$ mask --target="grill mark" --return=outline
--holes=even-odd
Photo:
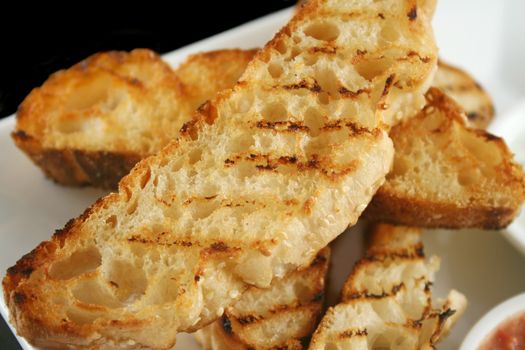
[[[413,6],[407,14],[409,21],[413,21],[417,19],[417,5],[414,4]]]
[[[327,46],[323,47],[312,47],[308,49],[308,52],[315,54],[317,53],[321,53],[329,55],[334,54],[337,52],[337,48],[332,46]]]
[[[290,84],[278,86],[274,86],[275,89],[296,90],[299,89],[306,89],[311,91],[315,93],[318,93],[322,91],[321,87],[316,80],[312,78],[310,82],[304,79],[302,80],[298,83]]]
[[[366,88],[362,88],[357,90],[358,91],[351,91],[346,88],[342,86],[342,87],[339,88],[338,91],[341,95],[341,96],[353,99],[357,98],[360,95],[364,93],[368,94],[370,93],[370,89]]]
[[[337,336],[342,339],[354,337],[367,336],[368,336],[368,332],[366,328],[364,329],[359,329],[355,330],[353,329],[344,331],[338,334]]]
[[[272,318],[279,315],[284,312],[294,312],[298,310],[305,309],[310,309],[312,304],[319,304],[319,301],[312,301],[301,304],[297,299],[289,304],[284,304],[276,306],[268,311],[268,315],[264,316],[259,314],[246,314],[238,316],[234,316],[230,314],[228,314],[230,318],[233,318],[243,326],[256,324]]]
[[[154,244],[164,246],[170,246],[191,247],[195,246],[199,247],[201,246],[199,242],[188,240],[174,240],[169,242],[161,241],[161,237],[158,237],[154,239],[150,239],[143,237],[138,236],[140,235],[133,235],[127,239],[128,242],[146,244]],[[167,232],[162,232],[159,236],[163,236]]]
[[[393,286],[390,292],[384,292],[380,294],[376,294],[368,293],[368,291],[358,292],[354,292],[348,295],[346,299],[350,300],[361,299],[374,299],[376,300],[394,296],[400,291],[404,288],[404,283],[400,283],[400,284]]]
[[[423,63],[427,63],[431,61],[432,58],[427,56],[428,57],[421,57],[416,51],[412,51],[412,50],[408,52],[407,57],[418,57]],[[400,61],[402,59],[401,57]]]
[[[267,129],[272,130],[278,132],[308,132],[310,129],[305,125],[301,122],[283,121],[272,122],[268,121],[261,120],[261,121],[256,122],[255,127],[259,129]]]
[[[416,260],[424,258],[424,250],[422,244],[418,244],[412,249],[405,250],[401,250],[394,252],[384,253],[378,252],[380,253],[373,253],[365,255],[363,260],[367,262],[373,262],[377,261],[382,262],[388,259],[395,260]]]
[[[361,61],[368,52],[366,51],[368,50],[363,50],[357,49],[355,56],[352,58],[351,63],[354,65]]]
[[[393,84],[395,76],[395,74],[392,74],[386,79],[383,91],[381,96],[383,97],[387,95],[389,91]]]
[[[223,330],[227,333],[225,334],[232,335],[233,333],[233,331],[231,322],[227,315],[223,315],[221,318],[221,323]]]
[[[247,315],[237,318],[237,320],[242,326],[246,325],[265,319],[261,316],[257,316],[257,317],[253,315]]]

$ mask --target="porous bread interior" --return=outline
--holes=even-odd
[[[21,130],[40,142],[44,148],[60,149],[69,148],[78,148],[88,151],[104,150],[109,151],[126,151],[145,156],[167,144],[182,126],[182,122],[177,122],[179,114],[190,114],[196,107],[183,103],[177,103],[182,92],[180,83],[170,67],[151,51],[138,49],[129,53],[115,52],[96,54],[67,70],[60,71],[52,75],[41,88],[34,89],[21,106],[17,114],[18,122],[17,129]]]
[[[392,129],[391,134],[396,151],[393,170],[387,177],[387,181],[383,187],[385,191],[407,197],[413,197],[432,202],[448,202],[460,207],[476,206],[514,208],[519,207],[524,197],[523,175],[519,167],[513,162],[512,155],[501,139],[481,131],[472,129],[466,126],[465,116],[461,110],[452,100],[436,90],[431,90],[427,95],[429,100],[428,105],[414,118]]]
[[[95,54],[70,68],[53,74],[42,87],[34,89],[23,102],[17,114],[17,128],[39,142],[44,149],[77,149],[85,151],[117,152],[123,154],[136,154],[143,157],[156,153],[170,141],[178,136],[181,126],[189,120],[193,112],[204,102],[210,99],[219,91],[234,85],[255,51],[247,50],[224,50],[191,56],[175,71],[156,54],[148,49],[137,49],[128,53],[114,51]],[[231,64],[232,57],[237,64]]]
[[[311,336],[316,326],[323,307],[325,279],[329,264],[329,248],[325,248],[316,257],[309,267],[291,272],[284,277],[273,281],[270,289],[260,289],[253,287],[247,290],[235,304],[227,308],[223,316],[215,322],[197,331],[194,335],[204,349],[211,350],[244,349],[248,348],[261,349],[273,349],[277,348],[296,349],[303,349],[306,337]]]
[[[194,123],[186,126],[184,137],[170,144],[159,153],[140,162],[120,184],[119,192],[105,197],[48,242],[44,242],[30,255],[18,262],[4,281],[7,299],[18,331],[36,344],[71,344],[91,348],[110,342],[122,348],[140,347],[165,348],[174,344],[177,332],[194,330],[216,319],[251,284],[267,288],[273,279],[310,262],[317,252],[357,220],[391,166],[393,147],[383,127],[393,119],[421,108],[422,94],[435,68],[436,53],[429,22],[421,3],[419,17],[410,16],[413,1],[354,1],[348,9],[345,1],[310,1],[298,14],[252,61],[238,84],[231,90],[222,93],[202,109]],[[29,276],[23,274],[23,266],[35,264]],[[384,68],[379,72],[370,70],[379,60]]]
[[[446,300],[433,303],[430,288],[439,265],[439,260],[436,256],[425,262],[420,238],[421,230],[413,228],[378,225],[374,230],[372,242],[366,256],[357,263],[343,288],[341,303],[328,310],[313,336],[310,349],[386,349],[394,350],[421,349],[434,349],[436,343],[447,333],[463,312],[466,306],[466,298],[452,289]]]

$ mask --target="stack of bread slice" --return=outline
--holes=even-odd
[[[118,348],[167,348],[174,344],[177,332],[201,329],[196,335],[206,349],[306,348],[322,309],[322,299],[329,254],[326,245],[359,217],[371,200],[365,215],[372,220],[430,227],[504,227],[515,217],[525,197],[523,175],[503,141],[480,130],[494,116],[490,98],[468,75],[442,62],[433,81],[437,58],[430,22],[434,8],[434,1],[355,1],[309,1],[261,51],[225,50],[195,55],[173,72],[156,54],[146,50],[98,54],[52,77],[40,88],[33,91],[21,105],[12,138],[49,177],[65,185],[90,185],[111,188],[135,165],[118,186],[118,192],[104,197],[9,269],[3,285],[13,324],[21,335],[41,347]],[[398,310],[420,314],[404,318],[422,323],[415,334],[421,346],[431,346],[450,324],[443,315],[460,314],[465,304],[459,294],[452,293],[449,304],[431,309],[429,304],[405,303],[408,299],[430,295],[420,285],[403,281],[405,288],[385,302],[401,304]],[[465,105],[467,115],[452,100],[436,88],[425,93],[432,82]],[[327,321],[322,322],[311,348],[323,344]],[[423,278],[432,281],[434,266],[418,261],[425,269]],[[386,249],[412,249],[385,238]],[[388,339],[388,327],[379,327],[373,337]],[[383,268],[385,275],[396,274],[397,262]],[[352,320],[337,316],[338,322],[353,329]],[[412,229],[387,229],[395,236]],[[445,180],[456,186],[440,189]],[[490,191],[504,188],[496,198]],[[406,239],[416,242],[413,232]],[[344,290],[354,283],[351,277]]]
[[[366,256],[357,262],[342,291],[341,302],[327,311],[313,336],[309,349],[381,349],[404,350],[433,349],[442,336],[446,334],[466,308],[466,298],[456,290],[451,291],[445,300],[433,301],[431,290],[435,273],[439,267],[439,258],[435,256],[426,261],[421,240],[421,229],[381,224],[372,229],[371,240]]]

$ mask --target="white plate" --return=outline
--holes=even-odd
[[[509,111],[525,93],[525,78],[519,79],[525,72],[519,63],[525,60],[525,55],[510,44],[524,43],[519,33],[525,33],[525,29],[510,28],[516,23],[523,23],[518,16],[525,11],[525,3],[515,0],[503,2],[472,0],[442,0],[439,5],[435,21],[436,33],[444,59],[469,69],[494,96],[499,112]],[[41,173],[13,144],[9,136],[14,124],[13,116],[0,121],[0,223],[0,277],[23,254],[27,253],[41,241],[50,237],[54,230],[62,227],[67,220],[79,214],[103,192],[92,189],[76,189],[60,187],[45,179]],[[436,279],[435,295],[445,296],[449,288],[455,288],[466,294],[469,300],[469,309],[439,349],[457,349],[468,330],[486,311],[503,300],[525,290],[525,260],[499,233],[470,230],[452,232],[439,230],[426,233],[424,237],[427,254],[439,254],[442,258],[442,268]],[[173,65],[180,63],[189,53],[229,47],[251,48],[264,44],[289,16],[291,10],[285,10],[265,17],[176,51],[164,57]],[[335,243],[328,296],[330,302],[335,302],[342,284],[363,248],[361,229],[357,227],[340,236]],[[176,349],[194,350],[198,348],[190,336],[180,335]],[[7,311],[4,301],[0,298],[0,312],[7,320]],[[24,349],[33,349],[23,339],[18,338]],[[509,62],[504,53],[518,55]]]

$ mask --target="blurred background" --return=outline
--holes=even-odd
[[[2,35],[0,62],[0,118],[6,117],[14,113],[17,107],[32,88],[40,86],[50,74],[60,69],[68,67],[96,52],[107,50],[129,50],[140,47],[153,49],[161,54],[234,27],[251,20],[295,4],[294,0],[266,0],[252,2],[212,1],[186,1],[182,7],[179,2],[138,2],[134,4],[130,2],[110,8],[108,3],[79,2],[70,8],[59,7],[53,8],[52,4],[35,5],[26,3],[19,5],[6,4],[0,5],[0,28]]]

